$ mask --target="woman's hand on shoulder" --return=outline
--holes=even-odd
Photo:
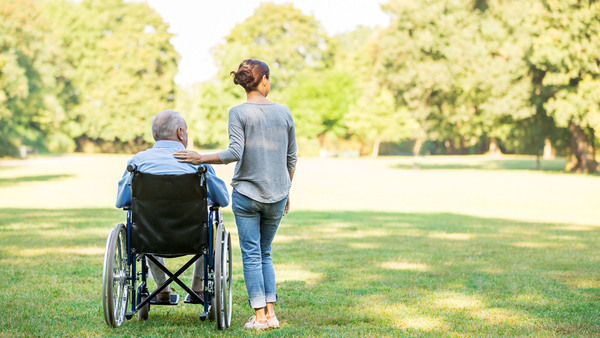
[[[203,163],[202,159],[202,155],[194,151],[190,150],[181,150],[176,152],[172,155],[176,158],[179,159],[179,162],[195,164],[201,164]]]

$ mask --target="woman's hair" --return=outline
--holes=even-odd
[[[269,80],[269,68],[266,63],[259,60],[251,59],[246,59],[241,62],[237,71],[231,71],[229,75],[233,75],[233,80],[235,85],[241,85],[246,91],[248,93],[256,90],[264,75]]]

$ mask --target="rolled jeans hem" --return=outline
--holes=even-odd
[[[265,296],[267,297],[261,297],[249,299],[249,304],[251,308],[256,309],[267,307],[266,306],[267,303],[276,303],[278,299],[278,298],[277,294],[269,294]]]
[[[249,303],[250,307],[254,309],[258,309],[266,307],[266,298],[264,297],[261,297],[257,298],[249,299]]]
[[[266,303],[276,303],[278,299],[278,298],[277,294],[267,294],[266,297]]]

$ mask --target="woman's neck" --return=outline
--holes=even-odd
[[[267,99],[263,94],[258,91],[253,91],[248,93],[247,94],[247,102],[252,103],[273,103],[273,102]]]

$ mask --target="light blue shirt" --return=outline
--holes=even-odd
[[[168,141],[162,140],[156,142],[153,148],[141,152],[135,155],[129,160],[127,164],[135,165],[140,172],[159,175],[163,174],[176,175],[196,173],[199,166],[187,163],[182,163],[172,156],[174,152],[181,150],[186,150],[182,143],[175,141]],[[215,175],[214,169],[209,165],[201,165],[207,168],[206,176],[207,178],[208,204],[218,205],[225,208],[229,203],[229,195],[225,183]],[[116,208],[121,208],[131,205],[132,196],[131,183],[131,173],[126,170],[118,185],[118,192],[116,204]]]

